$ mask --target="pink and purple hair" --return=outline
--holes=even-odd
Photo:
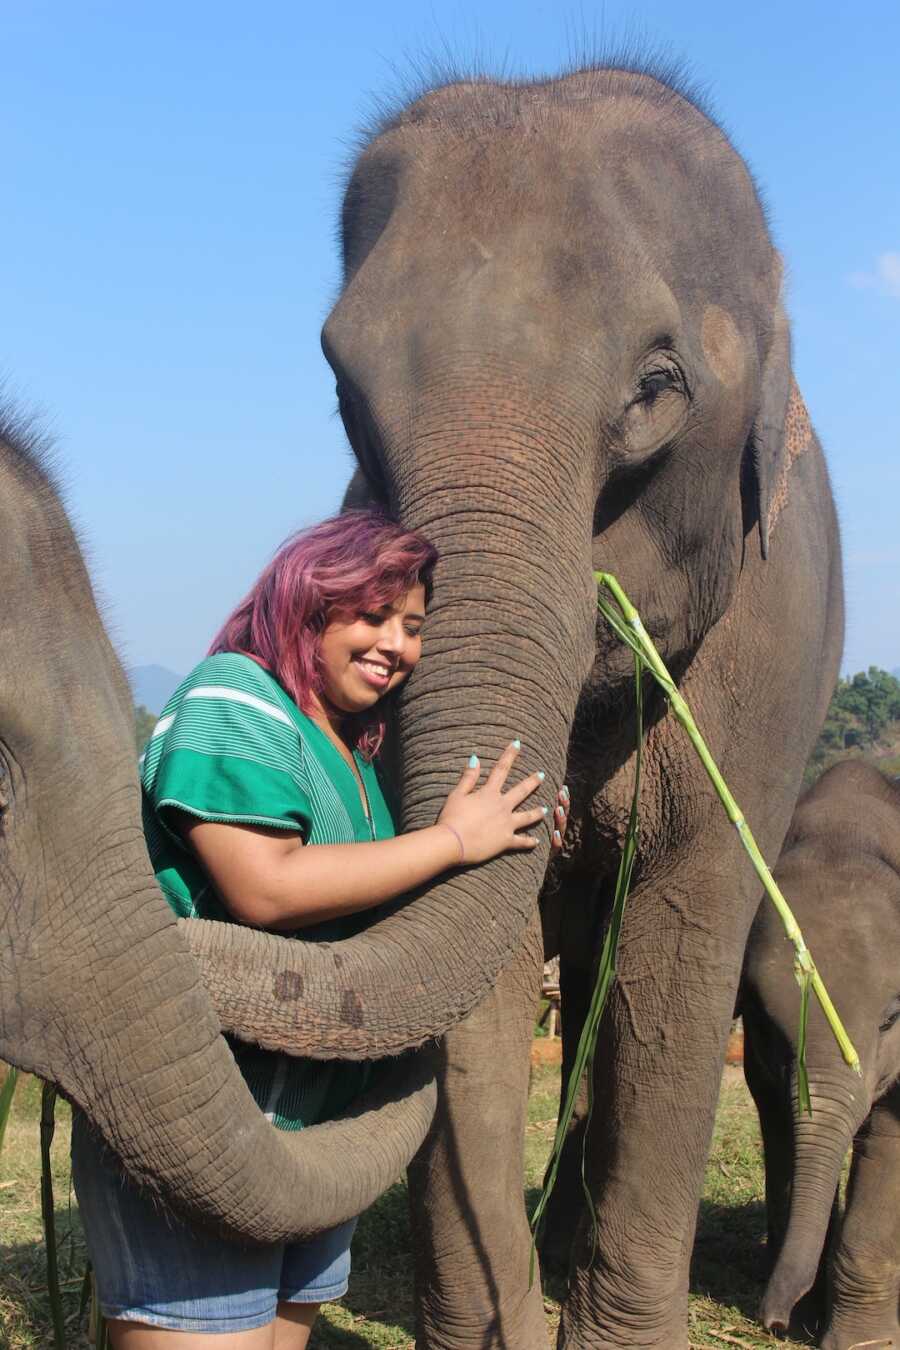
[[[355,509],[334,517],[292,536],[279,550],[246,597],[230,615],[210,646],[209,655],[232,652],[249,656],[274,676],[304,712],[310,712],[313,696],[321,693],[320,640],[326,624],[333,619],[349,618],[394,603],[418,583],[424,584],[428,600],[438,552],[421,534],[403,528],[377,512]],[[357,716],[351,734],[357,748],[369,760],[378,752],[384,738],[385,716],[378,703],[368,715]]]

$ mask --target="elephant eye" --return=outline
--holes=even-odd
[[[660,395],[669,390],[677,387],[674,372],[666,369],[660,369],[649,372],[641,377],[639,381],[637,402],[648,404],[653,404]]]
[[[683,426],[690,399],[687,383],[679,364],[668,352],[657,348],[645,358],[638,372],[631,399],[626,408],[621,425],[622,441],[629,456],[637,455],[643,458],[664,448]]]
[[[891,1029],[900,1019],[900,995],[889,1004],[884,1017],[880,1024],[879,1029],[880,1033],[884,1033]]]

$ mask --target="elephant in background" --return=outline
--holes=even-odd
[[[630,657],[597,621],[593,568],[618,574],[685,693],[766,854],[777,855],[836,677],[842,637],[841,553],[824,458],[793,380],[779,261],[748,171],[721,131],[686,94],[651,72],[595,67],[546,82],[460,81],[428,92],[383,122],[361,152],[347,185],[342,222],[345,285],[322,335],[366,496],[432,537],[440,552],[424,656],[397,708],[402,828],[430,823],[474,748],[488,764],[514,734],[550,784],[571,783],[573,828],[543,905],[545,942],[560,953],[568,1009],[584,1006],[627,815],[635,728]],[[419,1146],[430,1120],[429,1061],[439,1076],[441,1112],[412,1168],[420,1350],[536,1350],[547,1343],[540,1287],[528,1285],[529,1234],[520,1191],[529,1041],[543,957],[535,903],[545,879],[549,845],[449,875],[343,944],[304,944],[226,924],[176,923],[154,885],[140,831],[127,687],[98,620],[76,545],[37,459],[12,430],[0,445],[0,544],[6,602],[0,620],[0,764],[4,794],[0,871],[3,971],[0,1055],[56,1081],[92,1117],[132,1174],[185,1209],[251,1240],[292,1236],[362,1207]],[[595,1068],[598,1103],[588,1139],[588,1181],[598,1208],[598,1260],[581,1218],[559,1340],[569,1350],[687,1350],[687,1269],[724,1045],[757,892],[736,837],[650,686],[642,838],[620,967]],[[381,1095],[345,1120],[278,1140],[252,1105],[218,1032],[220,1026],[263,1045],[321,1057],[386,1057],[425,1047],[379,1080]],[[564,1026],[569,1060],[578,1016]]]
[[[786,1331],[794,1307],[815,1282],[821,1258],[831,1249],[828,1309],[821,1345],[827,1350],[849,1350],[857,1344],[900,1345],[900,819],[900,788],[861,761],[844,761],[829,769],[799,801],[775,874],[794,911],[861,1059],[862,1081],[847,1068],[817,1003],[811,1005],[806,1050],[813,1114],[798,1113],[796,1093],[797,992],[779,919],[764,900],[750,932],[742,988],[746,1077],[758,1109],[765,1150],[768,1239],[773,1268],[761,1306],[761,1317],[768,1330]],[[836,1222],[837,1193],[842,1166],[852,1143],[853,1159],[843,1222]]]
[[[777,856],[838,672],[843,616],[839,539],[823,455],[791,373],[789,332],[781,297],[781,269],[750,174],[721,131],[687,95],[651,72],[594,67],[535,83],[459,80],[428,91],[384,119],[364,144],[348,180],[342,209],[343,289],[322,333],[343,420],[360,471],[350,499],[374,501],[432,537],[441,554],[423,658],[398,706],[404,828],[431,821],[458,765],[476,746],[496,754],[511,731],[572,794],[569,844],[543,891],[546,954],[561,953],[566,1068],[581,1027],[627,819],[635,730],[632,659],[597,619],[593,569],[619,576],[689,701],[767,856]],[[642,829],[635,883],[594,1075],[596,1108],[587,1140],[587,1181],[597,1209],[597,1258],[581,1200],[580,1151],[573,1135],[549,1229],[572,1262],[558,1343],[567,1350],[686,1350],[688,1265],[724,1050],[759,885],[699,766],[649,682]],[[543,955],[536,922],[527,927],[491,994],[433,1050],[440,1090],[437,1123],[410,1171],[417,1271],[417,1343],[422,1350],[538,1350],[548,1340],[540,1288],[528,1283],[530,1239],[520,1185],[531,1029]],[[546,864],[491,865],[459,881],[488,907],[523,900],[530,915]]]

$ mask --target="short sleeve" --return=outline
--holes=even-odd
[[[246,658],[221,656],[208,659],[197,670],[169,718],[164,714],[148,747],[142,777],[149,802],[163,826],[169,809],[177,808],[205,820],[263,825],[300,831],[306,838],[312,825],[312,807],[303,782],[302,748],[296,726],[278,699],[271,678]]]

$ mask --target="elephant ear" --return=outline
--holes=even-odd
[[[379,484],[374,483],[371,479],[361,468],[357,468],[346,489],[340,507],[341,512],[356,509],[364,509],[390,511],[386,493]]]
[[[381,504],[368,479],[361,469],[357,467],[346,489],[342,500],[340,509],[342,513],[349,510],[372,508]]]
[[[757,489],[757,506],[762,558],[768,559],[770,528],[778,509],[778,495],[787,473],[789,450],[786,433],[789,404],[794,390],[791,366],[791,349],[789,324],[783,305],[779,300],[776,307],[772,338],[763,369],[760,401],[751,435],[752,458]]]

